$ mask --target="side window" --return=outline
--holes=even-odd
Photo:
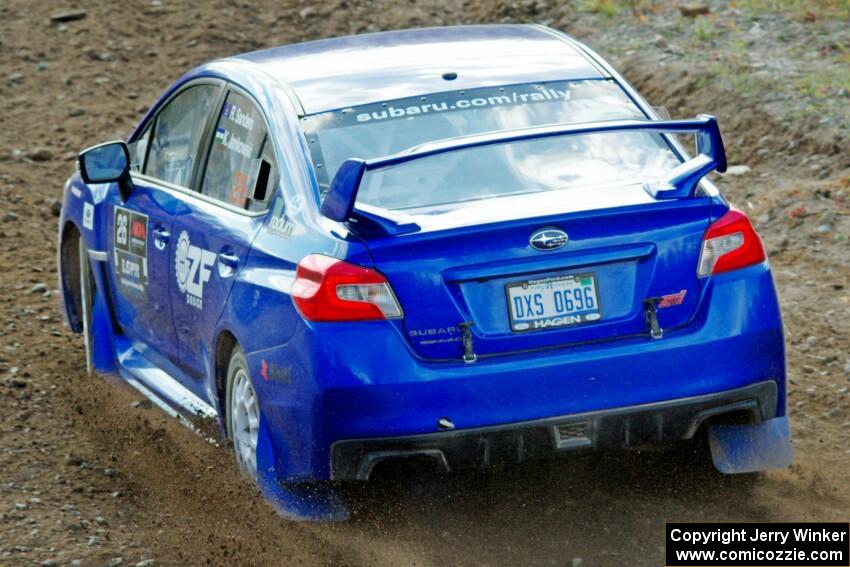
[[[185,186],[189,185],[194,167],[198,160],[198,152],[205,125],[219,93],[220,87],[215,85],[198,85],[186,89],[169,102],[157,117],[145,172],[148,175],[176,185]]]
[[[270,197],[271,187],[266,192],[266,197],[263,201],[253,202],[250,197],[261,170],[263,179],[274,180],[277,169],[272,146],[261,113],[250,99],[236,92],[230,92],[220,112],[208,159],[201,191],[205,195],[237,207],[252,210],[264,210]],[[263,170],[261,163],[262,158],[271,165],[271,174]]]

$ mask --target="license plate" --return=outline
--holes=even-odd
[[[575,325],[601,319],[601,314],[595,273],[573,275],[565,275],[508,283],[506,289],[511,330],[517,332],[542,330]]]

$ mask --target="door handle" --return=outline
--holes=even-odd
[[[231,268],[234,268],[238,266],[239,258],[237,255],[230,253],[223,252],[218,254],[218,260],[223,264]]]
[[[170,240],[170,234],[165,228],[161,227],[157,227],[153,229],[154,237],[154,243],[157,249],[163,250],[167,244]]]
[[[224,251],[217,254],[218,268],[218,273],[221,278],[227,278],[233,275],[238,267],[239,257],[235,254],[228,251]]]

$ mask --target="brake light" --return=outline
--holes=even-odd
[[[377,271],[352,264],[327,256],[312,253],[299,262],[291,292],[292,299],[300,314],[306,319],[312,321],[360,321],[398,318],[402,316],[401,308],[386,278]]]
[[[748,217],[741,211],[733,207],[719,219],[710,225],[703,239],[698,271],[699,277],[735,270],[763,262],[766,257],[763,245],[760,238],[752,226]]]

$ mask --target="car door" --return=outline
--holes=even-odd
[[[239,269],[244,265],[253,239],[262,224],[268,201],[251,199],[259,175],[261,159],[276,172],[273,148],[264,118],[254,101],[246,93],[230,88],[221,106],[207,150],[207,158],[196,198],[188,200],[186,209],[175,217],[173,259],[175,276],[172,288],[172,310],[180,351],[180,361],[183,371],[196,382],[187,386],[199,393],[203,393],[203,379],[206,373],[216,327]],[[275,179],[275,174],[263,175],[263,179]]]
[[[221,93],[221,83],[190,84],[177,92],[148,123],[142,134],[131,143],[133,190],[124,201],[116,190],[110,197],[112,212],[108,229],[110,252],[110,283],[113,291],[115,317],[123,333],[146,353],[154,358],[158,355],[177,363],[179,355],[171,310],[169,289],[172,267],[169,256],[172,228],[175,216],[182,209],[182,201],[173,188],[189,186],[195,174],[206,122]]]

